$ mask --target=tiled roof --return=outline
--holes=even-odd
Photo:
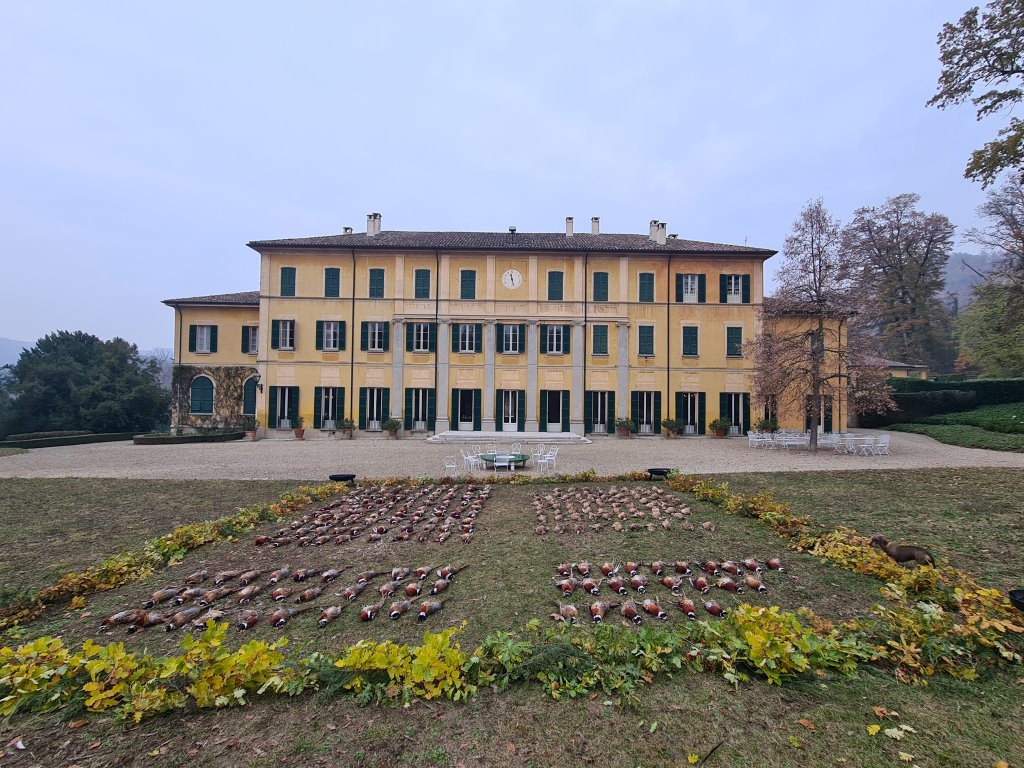
[[[254,291],[243,292],[163,300],[163,303],[169,306],[184,305],[210,305],[259,306],[259,291]]]
[[[907,369],[926,369],[928,366],[884,359],[879,361],[888,368]]]
[[[659,244],[640,234],[575,234],[569,237],[563,233],[453,232],[384,231],[372,236],[359,233],[301,238],[253,241],[247,244],[256,251],[266,248],[337,248],[367,250],[440,250],[445,251],[468,250],[610,252],[630,253],[643,252],[672,254],[715,255],[738,255],[768,258],[777,252],[769,249],[669,238],[665,244]]]

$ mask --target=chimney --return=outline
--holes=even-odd
[[[657,237],[657,233],[659,222],[656,220],[651,220],[649,226],[649,241],[656,241]]]
[[[373,213],[374,219],[374,235],[380,234],[382,227],[382,215],[378,212]]]
[[[343,234],[347,235],[351,235],[353,232],[353,228],[351,227],[345,226],[347,227],[343,227]]]
[[[567,216],[565,222],[566,220],[566,237],[573,237],[573,224],[574,220],[572,216]]]
[[[663,222],[659,222],[656,235],[658,244],[662,245],[666,244],[667,236],[667,223]]]
[[[374,229],[375,221],[373,212],[372,214],[367,214],[366,236],[374,236]]]
[[[592,217],[591,221],[592,235],[600,235],[600,218],[595,216],[596,217]]]

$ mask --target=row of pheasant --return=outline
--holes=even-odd
[[[589,605],[592,621],[601,623],[610,609],[619,608],[623,617],[634,624],[642,624],[644,614],[667,621],[668,615],[657,598],[645,597],[639,602],[629,595],[631,589],[641,596],[646,595],[652,577],[671,592],[674,603],[691,621],[697,619],[697,608],[693,600],[681,594],[686,582],[700,593],[700,601],[708,614],[722,618],[729,612],[713,599],[704,599],[713,587],[735,594],[743,594],[746,589],[763,594],[768,592],[763,580],[766,571],[785,572],[780,558],[769,558],[763,567],[754,557],[739,561],[724,560],[696,562],[655,560],[647,566],[639,562],[627,562],[622,565],[612,562],[604,563],[598,568],[587,562],[563,563],[556,566],[557,577],[551,579],[565,598],[572,598],[577,590],[595,596],[600,595],[602,585],[606,583],[611,592],[628,598],[620,602],[597,600]],[[577,622],[580,616],[580,610],[576,605],[557,602],[558,612],[550,615],[551,620]]]
[[[453,486],[430,485],[419,487],[392,486],[356,489],[316,511],[294,519],[274,534],[256,536],[255,545],[276,548],[293,545],[301,547],[343,544],[361,539],[369,543],[382,542],[386,538],[392,542],[415,540],[421,543],[432,541],[443,543],[454,536],[468,544],[475,534],[475,523],[491,493],[489,486],[470,485],[461,490]]]
[[[270,624],[280,629],[297,615],[313,609],[311,603],[321,596],[350,566],[319,571],[312,569],[292,569],[287,565],[276,570],[224,570],[211,575],[207,568],[186,576],[184,586],[161,589],[153,593],[141,609],[129,609],[108,616],[100,624],[100,632],[110,631],[117,626],[126,626],[129,634],[154,626],[163,626],[167,632],[187,626],[200,630],[210,621],[227,619],[229,610],[237,608],[236,626],[241,631],[252,628],[266,615],[254,607],[254,599],[261,595],[268,595],[278,607],[267,617]],[[348,605],[353,604],[373,580],[390,574],[390,580],[378,587],[379,602],[364,605],[359,612],[361,621],[371,621],[379,615],[388,600],[397,597],[387,611],[391,619],[399,619],[407,613],[415,612],[420,622],[444,608],[445,600],[426,598],[440,595],[447,590],[455,575],[467,566],[431,566],[412,569],[401,565],[389,571],[366,571],[356,574],[354,582],[334,594],[345,599],[343,603],[324,608],[317,623],[322,628],[337,618]],[[285,600],[299,605],[284,605]]]
[[[582,532],[587,530],[598,532],[609,529],[617,532],[671,530],[674,524],[687,531],[694,531],[697,527],[688,519],[693,511],[686,505],[676,506],[674,496],[660,487],[626,487],[613,486],[606,488],[556,488],[549,492],[533,494],[532,505],[537,519],[536,534]],[[713,524],[707,522],[701,526],[710,531],[714,530]]]

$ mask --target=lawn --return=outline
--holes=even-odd
[[[1010,403],[980,407],[967,411],[930,416],[913,423],[891,425],[889,429],[926,435],[940,442],[964,447],[1015,452],[1024,452],[1024,403]]]
[[[978,683],[934,677],[927,687],[904,685],[866,666],[853,678],[807,675],[782,687],[755,682],[733,686],[713,674],[680,673],[641,688],[639,700],[628,707],[601,694],[555,703],[535,685],[518,685],[501,694],[486,691],[466,704],[417,701],[409,707],[358,707],[348,699],[268,698],[240,710],[178,712],[126,727],[96,715],[66,723],[58,715],[18,716],[0,726],[0,745],[20,736],[29,749],[12,756],[12,765],[238,765],[453,766],[464,765],[636,767],[687,764],[687,755],[710,756],[705,765],[900,765],[903,751],[919,766],[1015,764],[1024,751],[1019,701],[1021,669],[984,670]],[[123,607],[139,606],[146,595],[199,569],[351,566],[352,571],[423,565],[469,564],[448,589],[445,610],[420,625],[409,618],[359,623],[352,606],[324,630],[317,629],[315,609],[278,630],[262,625],[229,641],[288,636],[293,653],[333,652],[362,638],[417,643],[425,627],[435,631],[467,622],[461,641],[467,650],[495,630],[517,630],[536,617],[546,623],[560,597],[552,582],[558,562],[726,558],[782,556],[787,571],[766,575],[767,595],[714,595],[727,608],[742,601],[791,609],[806,606],[835,621],[865,614],[879,597],[879,582],[791,551],[763,525],[682,495],[663,494],[677,510],[689,505],[693,513],[654,530],[535,533],[534,495],[552,493],[554,486],[495,486],[480,515],[471,541],[366,541],[365,535],[341,545],[276,549],[255,546],[255,535],[275,535],[283,525],[269,525],[237,541],[206,546],[150,579],[89,597],[84,612],[53,608],[23,630],[18,643],[42,633],[61,634],[71,645],[96,636],[98,618]],[[1004,556],[1023,545],[1021,472],[993,470],[736,475],[727,478],[735,491],[771,488],[828,527],[840,524],[912,539],[1000,588],[1013,580],[1013,560]],[[181,519],[199,519],[198,509],[183,517],[181,497],[137,499],[145,511],[121,501],[124,490],[106,481],[108,500],[98,488],[87,500],[97,509],[120,509],[123,517],[144,511],[148,521],[132,520],[132,530],[100,550],[100,556],[165,532]],[[38,509],[53,510],[48,531],[75,530],[81,518],[61,481],[39,480],[18,491]],[[177,650],[182,636],[155,628],[129,637],[121,630],[108,636],[132,649],[163,655]],[[227,513],[240,503],[279,496],[281,484],[249,483],[250,499],[230,498],[205,508],[208,518]],[[910,725],[900,741],[867,732],[868,725],[891,726]],[[210,498],[223,483],[189,483],[192,497]],[[661,483],[617,483],[651,499]],[[46,573],[58,569],[50,547],[34,553]],[[354,606],[367,602],[383,579],[376,579]],[[331,593],[313,602],[319,608],[338,600]],[[900,713],[880,721],[874,706]],[[335,593],[351,581],[346,571],[332,589]],[[665,599],[667,592],[657,585],[650,593]],[[685,621],[675,608],[669,622]],[[992,527],[1003,529],[997,544]]]

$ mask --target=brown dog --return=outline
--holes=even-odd
[[[898,545],[889,542],[884,536],[876,534],[871,538],[871,545],[879,547],[895,561],[900,564],[913,561],[920,565],[935,565],[933,557],[928,550],[920,546]]]

